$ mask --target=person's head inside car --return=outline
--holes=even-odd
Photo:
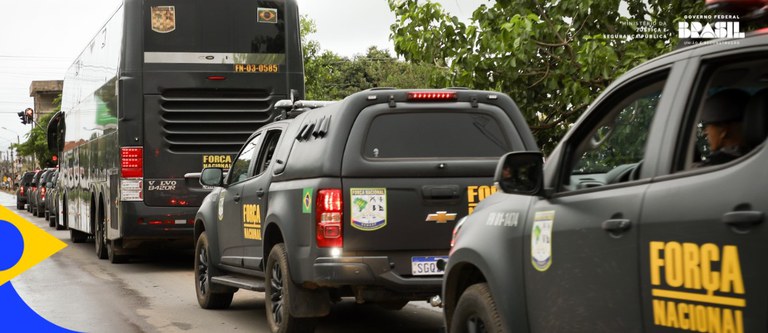
[[[742,128],[742,121],[746,105],[750,97],[749,93],[736,89],[728,89],[717,92],[707,99],[701,114],[701,121],[703,128],[703,132],[709,146],[710,154],[699,166],[705,166],[721,164],[736,159],[744,154],[744,140]]]

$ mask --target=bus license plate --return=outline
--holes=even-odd
[[[412,257],[412,275],[416,276],[429,275],[443,275],[445,271],[438,269],[437,264],[438,260],[443,260],[447,262],[449,256],[420,256],[418,257]]]

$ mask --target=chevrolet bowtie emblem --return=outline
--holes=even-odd
[[[447,211],[439,211],[434,214],[428,214],[427,218],[426,219],[427,222],[446,223],[448,221],[452,221],[456,219],[457,214],[455,213],[447,213]]]

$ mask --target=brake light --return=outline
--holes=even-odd
[[[457,99],[457,95],[456,92],[408,92],[408,100],[411,101],[453,101]]]
[[[124,178],[138,178],[143,177],[143,147],[121,147],[121,176]]]
[[[24,186],[21,186],[20,189],[20,195],[24,195],[25,191],[24,190]]]
[[[43,187],[41,189],[41,199],[45,199],[46,193],[46,189],[47,188]]]
[[[318,191],[316,206],[316,239],[318,247],[332,247],[341,248],[343,244],[342,224],[343,208],[342,189],[324,189]]]

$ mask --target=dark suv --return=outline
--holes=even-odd
[[[503,191],[489,197],[457,227],[454,247],[445,270],[444,295],[445,315],[450,332],[611,332],[664,332],[679,331],[716,332],[768,332],[768,268],[764,260],[768,250],[768,226],[764,225],[768,208],[768,145],[764,142],[768,131],[768,34],[760,33],[722,43],[705,43],[681,49],[641,65],[621,76],[602,93],[544,162],[538,152],[513,153],[501,159],[495,178]],[[727,138],[734,139],[722,149],[718,142]],[[720,158],[724,152],[733,155],[730,161]]]
[[[332,301],[345,297],[355,297],[357,302],[377,303],[388,308],[400,309],[412,300],[426,300],[441,293],[442,264],[447,258],[453,225],[492,191],[492,177],[498,158],[506,151],[537,150],[536,144],[520,112],[508,96],[496,92],[461,90],[409,91],[389,89],[360,92],[332,105],[304,112],[293,120],[276,122],[255,132],[243,147],[226,176],[222,169],[205,168],[200,176],[202,185],[217,187],[204,201],[197,214],[195,229],[196,246],[195,273],[198,301],[202,308],[228,307],[237,288],[266,292],[267,319],[273,332],[312,328],[315,318],[328,314]]]
[[[49,168],[43,171],[38,181],[38,185],[36,190],[34,191],[34,195],[32,203],[34,205],[32,213],[38,217],[44,217],[45,215],[47,193],[48,189],[47,185],[50,180],[55,172],[55,169]]]
[[[19,185],[16,190],[16,208],[19,210],[25,209],[25,205],[27,204],[28,200],[27,192],[29,191],[29,188],[35,175],[35,171],[28,171],[23,174],[20,180]]]
[[[55,227],[58,229],[62,229],[58,224],[57,220],[58,218],[58,190],[57,185],[59,170],[58,172],[58,168],[52,175],[46,185],[45,215],[44,217],[49,221],[49,227]]]
[[[34,214],[36,213],[32,210],[35,208],[34,202],[36,193],[39,183],[40,178],[45,170],[37,170],[34,175],[26,191],[25,190],[25,194],[27,201],[27,211]]]

